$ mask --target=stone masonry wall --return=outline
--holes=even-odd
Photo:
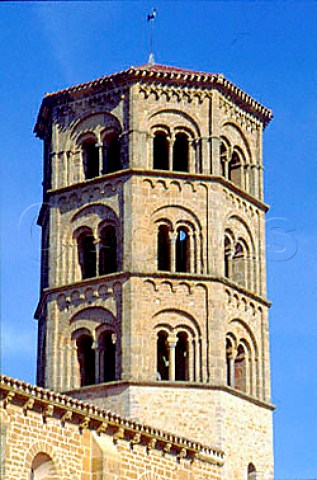
[[[158,387],[154,384],[145,386],[138,385],[126,386],[118,395],[118,387],[91,388],[84,391],[72,393],[78,398],[93,402],[103,408],[113,408],[120,413],[125,401],[129,400],[128,417],[189,438],[204,443],[211,444],[225,452],[226,458],[224,469],[226,480],[246,480],[248,463],[253,463],[257,472],[257,480],[273,480],[272,419],[272,406],[262,404],[255,400],[247,400],[243,395],[217,389],[175,384],[168,386],[161,385]],[[124,410],[127,416],[127,405]]]
[[[110,427],[109,431],[98,434],[91,426],[91,418],[87,417],[84,423],[78,424],[78,415],[82,408],[75,408],[65,421],[57,412],[58,408],[64,408],[69,400],[66,396],[59,398],[59,405],[44,401],[41,408],[36,397],[27,400],[29,408],[24,407],[26,403],[20,397],[20,392],[6,391],[0,395],[3,401],[0,410],[2,455],[1,462],[2,480],[28,480],[32,479],[53,480],[157,480],[222,480],[222,460],[211,460],[207,453],[200,458],[189,457],[186,449],[182,450],[176,446],[175,437],[169,441],[163,440],[162,433],[150,437],[150,444],[146,444],[140,435],[131,436],[126,432]],[[47,473],[43,473],[44,460],[49,460]],[[49,405],[50,415],[42,414]],[[35,401],[36,410],[32,409]],[[89,410],[89,403],[84,407]],[[44,391],[44,398],[48,398]]]

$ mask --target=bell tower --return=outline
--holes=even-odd
[[[272,118],[271,112],[221,75],[204,73],[159,65],[147,64],[46,95],[39,112],[34,132],[44,141],[44,161],[43,204],[39,216],[42,233],[41,292],[36,314],[38,321],[38,384],[97,404],[129,418],[134,418],[190,439],[217,446],[226,452],[225,480],[273,480],[272,407],[270,402],[269,303],[266,297],[265,240],[265,215],[267,208],[263,197],[262,132]]]

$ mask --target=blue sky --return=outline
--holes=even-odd
[[[317,127],[317,2],[243,2],[237,1],[179,2],[160,1],[155,3],[158,13],[154,30],[154,48],[157,62],[223,74],[274,111],[275,117],[264,136],[265,189],[266,201],[271,206],[267,224],[268,280],[268,296],[273,303],[270,316],[273,402],[279,406],[274,415],[276,479],[317,479],[316,439],[317,435],[316,405],[317,401],[317,310],[316,306],[317,260],[316,184],[317,172],[316,151]],[[36,322],[32,319],[38,298],[39,284],[39,228],[35,225],[41,199],[42,163],[42,144],[31,134],[38,108],[45,93],[146,62],[148,55],[148,28],[145,19],[153,4],[149,2],[70,2],[0,3],[1,75],[1,205],[2,239],[1,250],[2,372],[32,382],[35,378]]]

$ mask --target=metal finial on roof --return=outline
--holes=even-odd
[[[151,13],[147,14],[147,21],[150,25],[150,52],[148,62],[149,64],[154,65],[155,63],[153,49],[153,25],[155,17],[156,17],[157,11],[155,7],[153,7]]]

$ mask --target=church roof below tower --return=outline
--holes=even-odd
[[[121,85],[128,82],[144,81],[153,82],[151,81],[183,86],[194,86],[207,89],[212,88],[217,89],[244,109],[258,118],[263,122],[265,126],[269,123],[273,116],[271,110],[265,107],[226,78],[222,74],[210,73],[176,67],[165,65],[148,63],[140,66],[131,66],[130,68],[83,83],[72,86],[61,90],[46,94],[42,102],[34,129],[34,132],[41,137],[43,123],[46,123],[51,107],[59,103],[75,100],[86,94]]]

